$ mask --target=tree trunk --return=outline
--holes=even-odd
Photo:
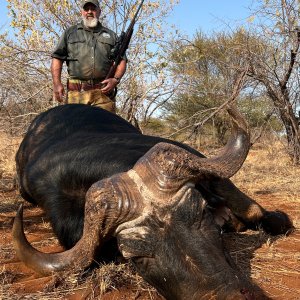
[[[289,97],[287,90],[282,90],[281,96],[274,92],[274,90],[267,86],[268,94],[273,101],[274,105],[278,110],[279,114],[285,128],[287,138],[288,146],[287,150],[290,157],[294,165],[300,165],[300,129],[298,121],[294,113]]]
[[[292,111],[292,114],[290,113],[286,110],[281,109],[279,110],[281,119],[285,127],[286,132],[287,136],[288,146],[288,153],[292,160],[295,165],[300,165],[300,129],[296,118]]]

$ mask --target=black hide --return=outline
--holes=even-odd
[[[162,141],[174,144],[186,149],[195,154],[204,157],[200,153],[186,145],[176,142],[157,137],[144,135],[136,128],[120,117],[100,108],[77,104],[59,106],[42,113],[32,122],[16,156],[21,195],[28,201],[43,207],[60,242],[65,248],[70,248],[78,241],[82,234],[85,197],[86,192],[93,183],[114,174],[129,170],[136,162],[141,157],[153,146]]]

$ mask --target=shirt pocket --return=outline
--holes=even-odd
[[[111,47],[113,47],[115,44],[115,40],[110,34],[106,33],[103,33],[98,36],[97,37],[97,42],[102,44],[109,45]]]
[[[86,42],[83,38],[77,37],[71,37],[68,41],[68,59],[71,60],[77,60],[80,55],[83,51],[85,51],[86,46]]]
[[[97,52],[99,57],[101,57],[102,61],[110,61],[112,52],[113,47],[114,49],[115,43],[115,39],[110,35],[106,33],[102,33],[101,35],[97,36],[96,40],[97,42],[96,52]]]

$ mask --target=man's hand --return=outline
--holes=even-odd
[[[53,85],[53,99],[56,101],[61,102],[63,101],[63,97],[65,94],[64,88],[62,83],[57,83]]]
[[[114,78],[109,78],[107,79],[106,79],[101,82],[104,86],[101,90],[104,94],[108,94],[117,86],[118,82],[118,80]]]
[[[64,88],[61,82],[61,73],[63,64],[63,60],[58,59],[56,58],[52,58],[51,67],[51,71],[53,82],[53,100],[60,102],[64,101],[63,100],[63,97],[65,93]]]

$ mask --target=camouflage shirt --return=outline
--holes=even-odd
[[[92,29],[85,28],[82,22],[78,24],[70,27],[64,32],[59,41],[57,46],[51,56],[67,62],[68,72],[70,78],[83,80],[96,79],[103,80],[106,76],[112,64],[112,60],[110,58],[111,51],[115,45],[117,37],[115,33],[107,28],[98,23],[98,26]]]

